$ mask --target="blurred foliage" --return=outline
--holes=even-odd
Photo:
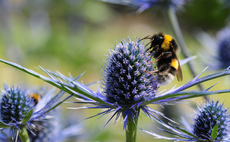
[[[93,82],[101,79],[103,60],[107,59],[108,50],[115,46],[116,40],[127,38],[143,37],[161,31],[172,35],[170,27],[159,8],[152,8],[147,10],[140,14],[136,14],[136,9],[125,6],[110,4],[94,0],[0,0],[0,52],[1,58],[18,63],[39,72],[35,67],[39,65],[47,69],[54,71],[59,71],[66,75],[70,72],[74,77],[85,71],[87,72],[81,78],[85,84]],[[200,29],[215,33],[219,29],[227,25],[229,21],[230,8],[221,3],[217,0],[191,0],[182,10],[178,10],[178,16],[185,38],[187,44],[192,54],[196,55],[199,51],[200,46],[192,34],[193,30]],[[103,126],[109,118],[106,116],[99,119],[95,118],[83,121],[83,123],[87,123],[86,139],[89,141],[112,141],[117,142],[125,139],[122,129],[122,124],[110,124],[103,129]],[[44,82],[40,81],[13,68],[0,64],[0,69],[1,85],[4,82],[11,84],[23,83],[33,85],[44,85]],[[165,88],[170,88],[176,84],[181,85],[188,81],[191,75],[187,73],[187,68],[183,65],[184,82],[179,83],[175,80],[169,85],[162,87],[162,91]],[[155,124],[143,115],[139,122],[139,127],[152,129]],[[137,141],[145,140],[154,141],[153,137],[138,130]],[[69,110],[79,115],[79,112],[87,117],[97,113],[93,110],[81,111]],[[229,88],[229,81],[216,87],[222,89]],[[215,80],[203,85],[208,87],[219,81]],[[197,72],[203,70],[203,66],[196,64]],[[230,98],[226,95],[214,96],[217,98]],[[95,129],[97,134],[92,134],[93,137],[87,136],[87,133],[91,134]],[[196,58],[195,62],[200,60]]]
[[[180,18],[184,25],[183,24],[183,28],[184,26],[188,27],[185,29],[189,30],[190,28],[190,31],[195,29],[196,28],[201,28],[205,30],[216,30],[220,29],[228,23],[230,19],[229,18],[230,9],[225,3],[221,3],[220,0],[192,0],[189,4],[185,5],[184,10],[182,14],[180,14]]]

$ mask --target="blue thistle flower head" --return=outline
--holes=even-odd
[[[217,37],[218,43],[217,41],[218,51],[218,56],[217,56],[220,63],[220,68],[228,68],[226,67],[230,66],[230,27],[228,27],[222,30],[218,33]]]
[[[182,119],[182,123],[183,123],[186,129],[182,128],[179,127],[172,124],[166,124],[161,121],[157,121],[163,126],[167,128],[167,130],[161,129],[163,131],[170,134],[172,134],[176,137],[168,137],[160,135],[144,130],[146,132],[158,138],[176,141],[194,141],[201,142],[205,141],[210,142],[229,141],[230,139],[230,134],[229,136],[230,128],[230,113],[229,115],[228,111],[229,110],[224,107],[223,103],[219,103],[219,101],[212,101],[214,100],[206,102],[203,106],[198,106],[198,112],[197,112],[195,117],[194,118],[194,122],[191,126],[185,119]]]
[[[33,108],[35,104],[33,100],[29,95],[29,94],[26,90],[19,87],[9,87],[5,86],[4,89],[5,89],[2,93],[0,105],[0,117],[1,121],[7,124],[21,122],[27,113]]]
[[[41,98],[41,94],[36,94],[42,90],[38,89],[36,92],[20,87],[13,87],[15,86],[8,87],[6,84],[1,94],[0,105],[0,129],[5,132],[6,131],[9,138],[12,139],[18,139],[18,132],[22,127],[26,127],[30,137],[31,141],[38,141],[37,138],[41,139],[45,141],[53,141],[53,139],[56,139],[57,135],[55,135],[57,128],[51,128],[52,125],[56,124],[54,119],[59,118],[54,115],[53,111],[55,111],[54,108],[61,104],[65,99],[61,102],[57,101],[63,96],[64,92],[61,91],[53,97],[52,97],[54,90],[43,92],[44,93]],[[69,95],[66,99],[70,97]],[[42,129],[42,131],[39,130]]]
[[[136,7],[140,8],[138,10],[139,13],[142,12],[147,9],[151,7],[155,7],[166,8],[170,7],[174,10],[179,9],[181,9],[187,0],[128,0],[130,1],[124,0],[117,1],[111,0],[101,0],[103,1],[113,3],[127,5]]]
[[[112,49],[108,58],[108,62],[105,68],[104,73],[105,74],[104,81],[105,86],[104,91],[108,102],[112,103],[116,103],[122,106],[128,106],[139,103],[139,102],[144,101],[149,98],[153,98],[157,89],[157,83],[154,75],[150,73],[153,69],[153,65],[150,61],[152,56],[147,55],[144,48],[142,44],[140,44],[137,40],[133,41],[129,39],[128,40],[124,40],[116,45],[113,51]]]
[[[147,73],[154,70],[153,65],[150,61],[152,56],[146,55],[149,53],[146,53],[143,44],[140,44],[138,40],[131,41],[133,40],[128,39],[116,44],[114,49],[110,51],[110,55],[109,55],[107,64],[105,65],[104,74],[104,93],[106,98],[108,102],[115,104],[123,108],[127,108],[133,111],[140,103],[145,101],[145,100],[154,98],[158,87],[157,81],[152,73]]]
[[[204,105],[199,107],[199,111],[197,117],[196,115],[195,121],[193,127],[193,134],[194,134],[199,138],[205,141],[209,141],[212,140],[211,137],[214,126],[215,126],[216,124],[218,129],[216,138],[213,140],[218,141],[225,140],[229,139],[230,121],[230,116],[228,112],[227,113],[228,109],[224,108],[223,104],[221,103],[220,105],[219,101],[212,101],[204,104]]]
[[[208,34],[202,31],[200,31],[197,35],[197,40],[206,48],[202,52],[200,56],[200,57],[203,61],[205,65],[206,66],[210,66],[210,69],[215,70],[219,70],[227,68],[230,66],[230,28],[229,26],[224,28],[217,33],[216,38],[212,37]]]

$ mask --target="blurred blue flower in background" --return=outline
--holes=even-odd
[[[138,8],[138,11],[136,12],[140,13],[151,7],[155,7],[166,8],[170,7],[174,10],[179,9],[181,9],[187,0],[100,0],[102,1],[112,3],[126,5],[136,7]]]
[[[188,124],[183,118],[182,121],[186,129],[175,126],[171,124],[163,124],[166,128],[169,128],[166,130],[161,130],[167,133],[171,134],[179,138],[168,137],[162,136],[155,133],[152,133],[145,130],[144,131],[156,137],[156,138],[163,139],[179,141],[229,141],[230,139],[229,131],[230,129],[230,115],[227,111],[229,110],[225,108],[223,103],[219,103],[219,101],[209,101],[211,102],[207,102],[201,106],[198,106],[198,111],[195,115],[194,121],[192,125]],[[162,122],[158,122],[160,123],[162,124]]]
[[[215,140],[219,141],[224,140],[229,140],[230,120],[230,116],[228,112],[227,113],[228,109],[224,108],[223,103],[219,104],[219,101],[210,101],[212,102],[207,102],[202,106],[200,106],[198,107],[199,111],[195,119],[195,121],[193,127],[193,134],[194,134],[199,138],[205,141]],[[216,125],[218,130],[215,139],[213,138],[211,138],[213,130]]]
[[[29,133],[31,139],[39,137],[40,138],[42,137],[44,141],[49,141],[51,136],[59,129],[50,129],[51,123],[49,121],[53,123],[55,122],[54,120],[55,116],[53,113],[55,107],[62,103],[57,101],[63,96],[64,92],[60,91],[56,96],[52,97],[55,90],[47,91],[42,98],[30,91],[24,88],[20,87],[9,87],[5,85],[1,95],[0,108],[0,127],[3,132],[7,132],[6,136],[10,137],[10,139],[18,140],[18,134],[20,137],[20,133],[24,126]],[[45,128],[49,128],[51,132],[47,133],[48,129],[41,133],[39,130]]]
[[[230,27],[228,27],[224,29],[219,32],[217,36],[218,43],[217,44],[219,45],[217,45],[219,49],[217,53],[218,53],[218,59],[220,62],[220,68],[222,69],[227,67],[230,66]]]
[[[59,113],[57,109],[55,109],[51,111],[43,118],[39,118],[41,119],[36,121],[31,122],[36,126],[34,128],[29,131],[28,131],[31,142],[46,142],[57,141],[58,139],[58,134],[61,132],[59,116]]]
[[[230,66],[230,27],[226,27],[218,32],[216,38],[211,37],[211,36],[206,33],[202,31],[199,32],[196,37],[197,37],[197,39],[205,48],[201,55],[200,56],[206,65],[210,66],[210,69],[214,70],[218,70],[226,68]]]
[[[223,6],[229,7],[230,5],[230,1],[228,0],[220,0],[220,2],[221,2],[225,5]]]

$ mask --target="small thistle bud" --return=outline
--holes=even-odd
[[[2,121],[7,124],[10,123],[14,123],[22,121],[25,116],[28,112],[30,110],[34,107],[35,104],[34,103],[31,97],[30,98],[26,90],[24,90],[18,87],[9,87],[9,89],[6,85],[4,88],[5,89],[2,93],[0,105],[0,111],[1,121]]]
[[[216,138],[215,139],[216,141],[225,140],[229,138],[229,130],[230,122],[228,110],[224,108],[223,104],[219,104],[219,101],[213,102],[215,101],[211,101],[204,104],[203,106],[199,107],[199,111],[197,116],[195,119],[195,123],[193,126],[193,134],[194,134],[199,138],[205,141],[209,141],[212,140],[211,137],[213,128],[217,125],[217,129],[218,129]]]
[[[144,46],[136,40],[132,41],[129,39],[123,41],[115,46],[114,50],[111,50],[108,58],[108,62],[105,67],[104,74],[105,74],[104,79],[104,92],[106,96],[108,102],[117,104],[124,107],[127,106],[131,107],[131,106],[143,101],[149,98],[153,98],[155,94],[157,89],[157,85],[155,77],[152,73],[150,73],[153,69],[153,64],[150,62],[151,58],[145,51]]]

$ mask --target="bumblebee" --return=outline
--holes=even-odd
[[[169,83],[173,80],[176,75],[179,82],[183,80],[182,72],[176,52],[178,51],[178,47],[175,41],[170,35],[164,34],[160,32],[161,33],[155,34],[152,36],[147,36],[141,39],[141,40],[148,39],[152,40],[146,45],[146,47],[149,43],[151,47],[147,48],[146,52],[149,52],[151,56],[152,56],[156,59],[152,63],[156,62],[157,70],[152,72],[152,73],[156,73],[159,81],[158,81],[160,85],[165,85]]]
[[[34,93],[33,92],[30,96],[34,102],[35,105],[37,105],[38,101],[39,103],[40,97],[38,94]]]

